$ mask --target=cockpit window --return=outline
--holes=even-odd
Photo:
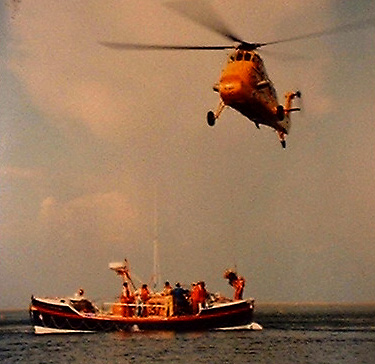
[[[249,53],[245,53],[244,59],[246,60],[244,61],[250,61],[251,58],[251,54]]]
[[[237,61],[241,61],[243,60],[247,61],[251,61],[252,57],[252,53],[250,52],[243,51],[241,50],[237,50],[237,51],[229,56],[229,62]]]
[[[236,59],[237,61],[241,61],[243,59],[243,55],[240,51],[237,55]]]

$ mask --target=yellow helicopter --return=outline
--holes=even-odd
[[[246,42],[232,33],[210,8],[202,9],[202,2],[197,9],[198,2],[194,2],[195,9],[191,7],[193,2],[181,2],[168,5],[183,15],[230,40],[233,44],[229,45],[207,46],[163,45],[125,43],[107,42],[99,42],[104,46],[115,49],[124,50],[136,49],[141,50],[216,50],[235,49],[229,56],[227,63],[222,72],[220,80],[213,88],[220,96],[220,102],[216,111],[209,111],[207,115],[208,125],[214,126],[216,121],[226,106],[233,108],[255,123],[258,129],[261,124],[273,128],[276,132],[283,148],[286,148],[286,136],[289,132],[291,126],[290,113],[300,111],[300,107],[293,107],[293,99],[301,97],[301,91],[290,91],[285,93],[285,106],[279,104],[275,88],[268,76],[262,59],[256,50],[262,47],[271,45],[355,30],[375,25],[375,19],[373,18],[339,26],[321,31],[264,43],[258,43]],[[209,18],[204,16],[210,12]]]
[[[262,59],[252,48],[242,44],[229,56],[227,66],[223,69],[220,81],[213,88],[220,96],[220,102],[216,112],[209,111],[207,115],[207,121],[210,126],[214,126],[217,119],[227,105],[238,111],[249,119],[254,122],[258,129],[260,124],[266,125],[274,129],[277,133],[283,148],[286,148],[286,136],[290,129],[291,124],[290,119],[290,113],[301,109],[297,107],[292,107],[292,100],[297,97],[301,97],[301,91],[291,92],[285,93],[285,105],[283,106],[278,103],[276,91],[266,72]]]

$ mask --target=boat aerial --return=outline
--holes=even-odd
[[[129,331],[158,330],[181,331],[197,331],[213,329],[242,327],[251,325],[254,307],[254,299],[242,299],[244,281],[242,277],[237,277],[243,286],[239,297],[235,280],[236,273],[231,274],[229,283],[235,288],[235,299],[226,298],[218,294],[211,294],[207,292],[204,282],[192,283],[190,290],[184,289],[178,282],[174,289],[167,281],[162,292],[151,293],[145,283],[138,290],[131,277],[126,259],[124,263],[112,263],[108,266],[122,277],[123,285],[120,299],[114,302],[104,303],[100,310],[91,300],[84,297],[82,288],[75,297],[43,298],[31,296],[30,317],[36,334],[65,333],[92,333],[100,331]],[[223,275],[228,278],[228,271]]]

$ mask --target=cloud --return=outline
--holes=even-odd
[[[129,122],[130,116],[129,107],[132,103],[131,96],[121,89],[122,85],[111,78],[108,72],[112,68],[111,59],[102,58],[101,49],[97,42],[97,32],[100,28],[100,22],[96,23],[92,16],[98,3],[89,6],[90,12],[81,5],[63,5],[56,1],[48,2],[38,0],[33,4],[25,3],[19,16],[13,24],[14,41],[12,45],[15,55],[10,62],[10,68],[14,71],[25,86],[35,107],[58,127],[68,133],[72,133],[72,127],[84,127],[97,136],[107,140],[120,134],[124,135],[129,134]]]

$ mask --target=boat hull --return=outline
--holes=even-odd
[[[69,333],[73,332],[82,333],[102,331],[135,331],[139,330],[198,331],[227,327],[234,327],[248,324],[252,321],[253,311],[253,300],[244,300],[214,305],[212,307],[201,309],[199,313],[195,315],[188,315],[164,317],[160,316],[136,317],[138,316],[126,317],[100,313],[85,313],[77,311],[70,303],[68,299],[47,299],[32,297],[30,308],[30,314],[32,323],[37,334],[42,333]]]

